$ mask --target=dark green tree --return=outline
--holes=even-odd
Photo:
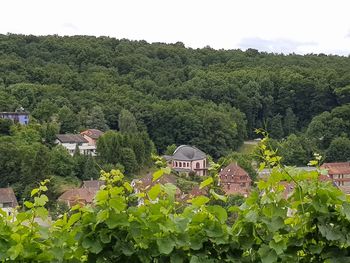
[[[329,162],[343,162],[350,161],[350,139],[341,137],[340,137],[333,139],[329,147],[326,152],[326,161]]]
[[[125,109],[124,109],[120,112],[118,121],[119,125],[119,131],[123,133],[135,133],[138,131],[137,127],[137,123],[135,118],[133,114],[129,111]]]

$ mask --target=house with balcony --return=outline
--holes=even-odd
[[[80,154],[94,156],[96,156],[96,145],[90,145],[88,140],[87,140],[80,134],[60,134],[56,135],[56,143],[57,145],[61,145],[65,148],[66,148],[69,153],[69,154],[73,156],[76,150],[79,149]]]

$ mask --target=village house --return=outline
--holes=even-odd
[[[88,204],[92,204],[95,196],[97,192],[100,188],[102,185],[106,185],[104,181],[96,180],[89,180],[87,181],[83,181],[83,184],[81,188],[75,188],[68,190],[61,195],[58,199],[58,201],[67,204],[68,207],[71,207],[77,204],[84,205]]]
[[[252,181],[248,173],[243,169],[236,163],[231,163],[223,169],[221,171],[219,174],[219,184],[227,195],[234,194],[242,194],[240,195],[248,196],[249,193],[251,189],[251,185]]]
[[[9,187],[10,188],[0,188],[0,208],[9,215],[11,215],[13,212],[16,206],[18,206],[17,200],[15,195],[13,189]]]
[[[96,145],[98,138],[104,134],[103,132],[97,129],[88,129],[79,133],[87,140],[89,145],[91,145],[96,146]]]
[[[90,145],[88,140],[87,140],[80,134],[59,134],[57,135],[56,136],[56,144],[61,145],[66,148],[71,156],[73,156],[77,148],[78,149],[79,149],[80,154],[94,156],[96,156],[96,146],[94,145]]]
[[[30,124],[29,123],[29,113],[24,111],[24,110],[22,107],[14,112],[0,112],[0,119],[8,119],[12,120],[15,124],[18,123],[24,125]]]
[[[321,169],[324,169],[328,171],[328,177],[334,182],[332,183],[344,192],[344,193],[349,194],[350,194],[350,162],[339,162],[335,163],[324,163],[321,167]]]
[[[207,175],[208,167],[206,154],[194,146],[180,145],[174,152],[172,156],[163,156],[167,161],[169,167],[180,173],[184,173],[188,174],[191,172],[195,172],[198,176],[203,176]]]

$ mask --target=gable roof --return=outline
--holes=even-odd
[[[172,159],[174,160],[187,161],[199,160],[204,159],[206,158],[206,154],[204,152],[193,146],[183,145],[181,145],[174,151]]]
[[[97,129],[88,129],[86,130],[81,132],[81,134],[85,135],[95,140],[96,140],[105,133]]]
[[[340,162],[336,163],[325,163],[320,167],[328,170],[328,174],[330,175],[345,174],[350,174],[350,162]]]
[[[80,134],[57,134],[56,136],[58,140],[62,143],[88,143],[88,141]]]
[[[221,176],[230,176],[234,177],[239,176],[248,176],[250,180],[249,174],[242,168],[236,163],[234,162],[232,162],[222,170],[219,174]]]
[[[89,188],[74,188],[76,189],[72,189],[68,190],[61,195],[58,199],[60,201],[68,201],[72,202],[84,200],[86,203],[92,203],[95,196],[97,192],[97,189]]]
[[[150,173],[145,176],[139,179],[134,179],[133,181],[135,184],[136,188],[141,189],[147,189],[156,184],[163,184],[170,183],[176,185],[176,177],[173,175],[165,174],[155,181],[153,181],[153,177],[152,173]]]
[[[12,207],[14,207],[18,205],[16,197],[12,188],[0,188],[0,203],[12,203]]]

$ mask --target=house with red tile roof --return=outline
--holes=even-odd
[[[248,173],[243,169],[236,163],[232,162],[227,166],[223,169],[221,171],[219,174],[219,184],[227,195],[234,194],[240,194],[246,196],[248,195],[251,189],[251,185],[252,181]]]
[[[105,133],[97,129],[88,129],[79,133],[87,140],[89,145],[91,145],[96,146],[96,145],[98,138],[104,134]]]
[[[328,177],[333,181],[334,185],[335,185],[345,193],[350,195],[350,162],[337,162],[335,163],[324,163],[321,167],[321,169],[324,169],[328,171]]]
[[[61,195],[58,199],[59,203],[60,202],[66,203],[69,207],[71,207],[77,204],[83,205],[90,204],[92,203],[96,194],[98,190],[97,189],[89,188],[74,188],[76,189],[72,189],[68,190]]]

